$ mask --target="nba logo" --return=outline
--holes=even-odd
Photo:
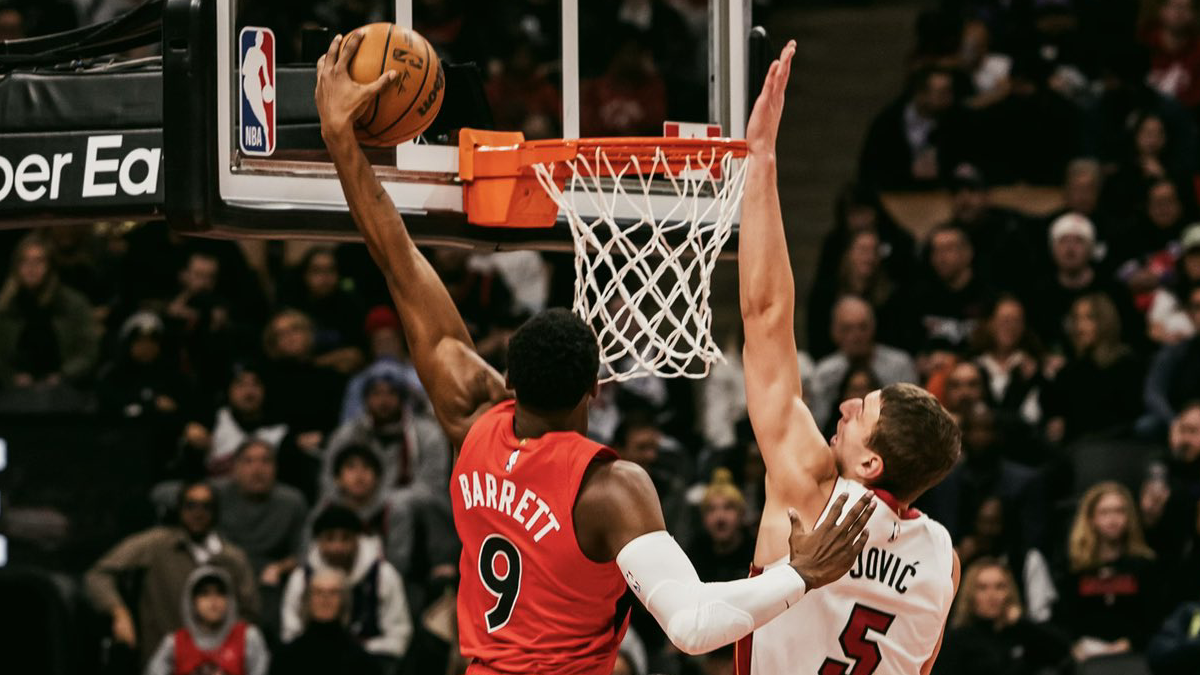
[[[269,156],[274,152],[276,144],[275,37],[271,29],[245,26],[240,33],[240,73],[241,79],[239,144],[243,154],[257,156]]]

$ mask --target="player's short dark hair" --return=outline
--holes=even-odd
[[[338,530],[346,530],[358,534],[363,533],[364,527],[361,518],[352,510],[347,507],[337,504],[331,504],[323,510],[315,519],[312,526],[312,532],[314,539],[327,531]]]
[[[509,342],[507,359],[509,380],[514,390],[518,402],[536,410],[546,412],[561,412],[574,408],[596,383],[599,369],[599,347],[594,333],[584,321],[566,309],[554,308],[539,313],[528,320],[516,331]]]
[[[951,415],[932,394],[915,385],[901,383],[882,388],[880,415],[875,427],[866,441],[867,447],[883,459],[883,473],[873,486],[887,490],[902,501],[911,501],[938,482],[953,468],[959,457],[961,446],[961,432]]]
[[[382,473],[382,465],[378,455],[367,446],[359,444],[351,444],[338,451],[334,458],[333,467],[333,476],[338,476],[346,465],[352,459],[358,459],[368,466],[379,477]]]

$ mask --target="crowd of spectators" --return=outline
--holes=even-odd
[[[1193,0],[1091,3],[1038,2],[949,2],[920,16],[906,90],[866,130],[857,179],[838,195],[807,303],[806,350],[796,355],[809,405],[822,429],[836,425],[837,402],[895,382],[916,382],[934,392],[962,425],[963,460],[916,505],[949,528],[965,571],[935,673],[1067,673],[1107,664],[1111,672],[1200,673],[1200,215],[1197,211],[1197,107],[1200,103],[1200,30]],[[142,432],[155,524],[122,537],[83,574],[79,588],[112,644],[102,657],[109,672],[187,672],[203,666],[248,673],[437,672],[455,665],[453,600],[458,552],[447,500],[451,453],[405,352],[403,330],[361,245],[250,244],[179,238],[160,223],[131,228],[103,225],[0,232],[0,410],[7,414],[70,410]],[[741,577],[748,567],[763,499],[764,466],[749,428],[735,334],[723,363],[704,381],[645,379],[603,387],[591,408],[590,434],[650,471],[668,523],[707,582]],[[606,134],[654,133],[661,118],[704,101],[704,55],[698,53],[705,1],[584,3],[594,14],[580,28],[606,34],[584,64],[585,128]],[[417,26],[450,60],[480,62],[498,126],[553,137],[561,121],[553,63],[558,28],[556,2],[485,3],[416,1]],[[483,256],[439,249],[429,252],[485,359],[503,369],[506,339],[525,317],[570,295],[570,259],[527,252]],[[730,673],[729,649],[693,659],[675,652],[648,614],[636,607],[618,673]],[[368,2],[283,3],[251,4],[281,35],[282,60],[298,57],[305,22],[346,27],[384,17]],[[945,188],[952,196],[951,218],[919,237],[891,218],[882,192]],[[71,3],[0,1],[0,31],[44,31],[89,15]],[[1017,182],[1061,186],[1064,206],[1047,218],[992,205],[989,187]],[[121,2],[83,3],[94,13]]]

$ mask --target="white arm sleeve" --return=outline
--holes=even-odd
[[[786,565],[773,568],[756,577],[729,582],[702,583],[692,564],[675,540],[664,530],[640,536],[627,544],[618,554],[616,561],[630,587],[655,618],[673,644],[687,654],[701,654],[738,640],[777,616],[801,598],[805,592],[805,584],[799,574]]]

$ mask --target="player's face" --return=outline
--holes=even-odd
[[[1001,569],[994,567],[982,569],[977,577],[973,604],[976,617],[985,620],[996,620],[1000,618],[1004,610],[1008,594],[1008,586]]]
[[[354,499],[365,499],[374,493],[378,485],[378,477],[374,469],[360,458],[352,457],[344,463],[338,477],[338,484],[342,492]]]
[[[1094,508],[1092,518],[1092,525],[1099,537],[1104,541],[1113,542],[1119,541],[1125,534],[1128,524],[1128,514],[1125,501],[1120,495],[1114,492],[1109,492],[1100,497]]]
[[[356,533],[348,530],[334,529],[323,532],[317,539],[318,549],[323,560],[331,566],[348,571],[352,568],[357,552],[358,539]]]
[[[248,494],[264,494],[270,491],[274,485],[276,474],[276,465],[272,450],[264,445],[257,443],[243,450],[234,463],[232,470],[233,480],[242,491]]]
[[[843,402],[839,408],[842,416],[838,423],[837,432],[830,443],[840,467],[852,466],[858,463],[865,452],[869,452],[866,447],[866,441],[874,430],[879,418],[881,407],[881,390],[876,390],[859,399],[849,399]]]
[[[209,625],[219,625],[225,618],[228,606],[228,599],[225,593],[215,585],[209,584],[196,596],[194,601],[197,616],[200,622]]]

